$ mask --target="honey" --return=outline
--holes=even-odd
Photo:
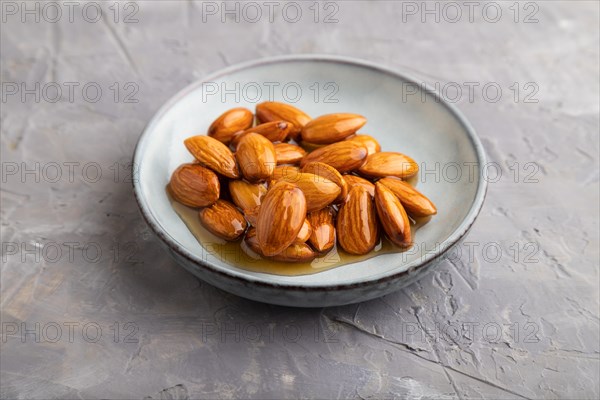
[[[336,245],[328,253],[316,258],[310,262],[302,263],[279,262],[264,258],[250,250],[243,239],[231,242],[226,241],[214,235],[202,226],[198,217],[198,210],[182,205],[169,197],[173,208],[183,221],[191,232],[201,245],[206,253],[219,259],[228,264],[251,271],[279,275],[294,276],[312,274],[335,268],[340,266],[365,260],[383,254],[407,251],[394,245],[385,238],[381,239],[372,252],[364,255],[351,255]],[[432,219],[428,216],[411,222],[411,229],[414,237],[416,230]]]

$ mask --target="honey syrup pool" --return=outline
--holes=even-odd
[[[382,254],[403,252],[409,249],[402,249],[392,244],[387,238],[383,237],[370,253],[363,255],[352,255],[335,245],[333,249],[309,262],[303,263],[292,263],[275,261],[261,257],[248,248],[243,239],[232,242],[226,241],[214,235],[203,227],[199,220],[197,209],[190,208],[175,201],[169,196],[173,208],[206,252],[226,263],[250,271],[280,275],[293,276],[312,274],[335,268],[340,266],[365,260]],[[413,236],[418,229],[429,221],[430,217],[411,220],[411,228]]]

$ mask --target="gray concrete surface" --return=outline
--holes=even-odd
[[[599,294],[598,255],[599,5],[594,1],[491,2],[492,6],[459,4],[462,14],[442,3],[368,1],[300,2],[301,16],[296,23],[295,5],[257,3],[263,15],[239,2],[239,22],[233,14],[221,20],[222,2],[171,2],[104,3],[99,21],[95,7],[76,1],[70,6],[60,4],[62,15],[43,3],[2,1],[2,114],[2,269],[1,398],[8,398],[531,398],[599,398]],[[179,89],[210,72],[232,64],[264,56],[310,52],[356,56],[408,72],[454,96],[457,84],[464,91],[456,103],[477,129],[491,159],[503,175],[491,182],[486,204],[460,255],[406,290],[362,304],[328,309],[290,309],[251,302],[214,289],[191,276],[168,258],[141,220],[132,193],[127,167],[140,131],[159,106]],[[93,103],[98,86],[103,94]],[[435,13],[420,15],[426,6]]]

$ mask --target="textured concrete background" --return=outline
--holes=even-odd
[[[24,3],[2,1],[2,105],[2,298],[1,398],[243,398],[598,398],[600,373],[598,260],[599,4],[593,1],[496,2],[486,8],[477,1],[472,12],[460,1],[461,16],[441,3],[367,1],[301,2],[301,19],[285,3],[259,4],[262,16],[238,3],[239,15],[220,16],[224,6],[235,10],[236,4],[171,2],[103,3],[101,19],[93,23],[98,10],[75,0],[71,23],[68,6],[62,5],[62,17],[42,3],[26,2],[33,14],[24,13]],[[142,222],[132,194],[127,165],[141,130],[162,103],[187,84],[225,66],[264,56],[312,52],[356,56],[404,71],[449,91],[461,85],[463,93],[457,104],[478,130],[491,160],[501,167],[502,176],[490,183],[486,204],[459,257],[405,290],[370,302],[338,308],[300,310],[259,304],[230,295],[202,283],[169,260]],[[503,89],[499,100],[494,100],[493,86]],[[467,87],[479,83],[470,99]],[[420,15],[426,6],[435,13]],[[98,86],[103,93],[94,103]],[[271,23],[267,7],[274,7]]]

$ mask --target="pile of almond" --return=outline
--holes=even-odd
[[[256,106],[257,126],[253,113],[245,108],[234,108],[224,113],[211,124],[206,135],[193,136],[183,142],[196,161],[181,165],[173,173],[167,189],[173,199],[187,206],[199,209],[199,221],[209,232],[228,241],[243,239],[244,247],[263,257],[280,261],[307,262],[330,251],[337,242],[342,249],[351,254],[360,255],[368,253],[379,243],[382,230],[391,242],[403,249],[412,246],[411,219],[437,214],[434,204],[405,180],[418,173],[418,164],[411,158],[399,152],[382,152],[379,143],[369,135],[356,133],[366,122],[366,118],[358,114],[341,113],[324,115],[314,119],[295,107],[280,102],[264,102]]]

